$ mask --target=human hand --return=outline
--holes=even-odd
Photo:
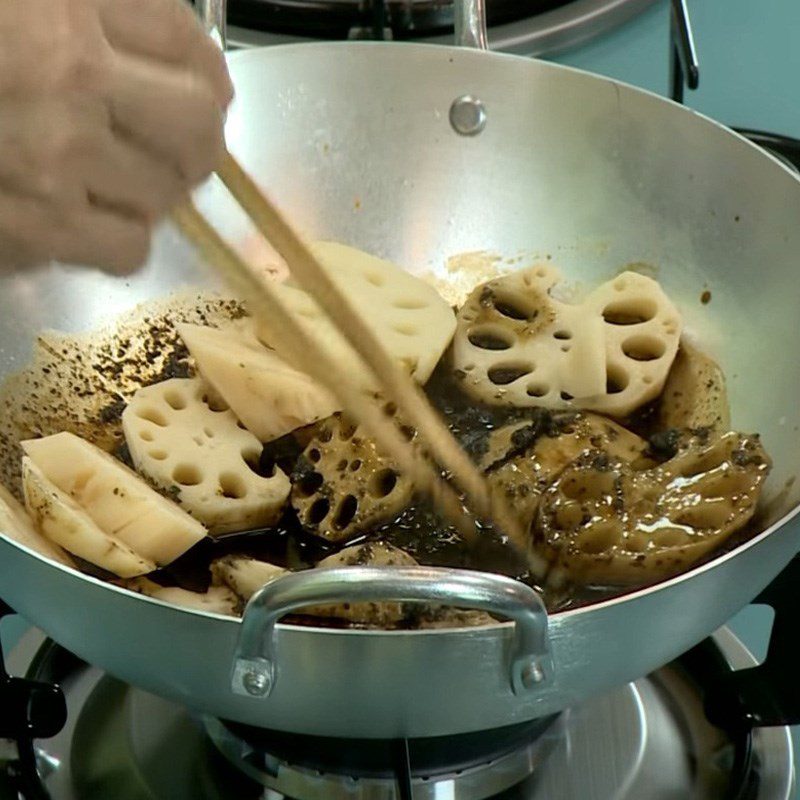
[[[0,271],[54,259],[126,272],[146,261],[153,226],[182,196],[215,170],[224,148],[224,113],[234,94],[222,53],[203,32],[190,7],[182,0],[1,0],[0,5]]]

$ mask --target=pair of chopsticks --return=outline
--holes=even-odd
[[[384,454],[394,459],[399,469],[411,479],[417,490],[427,495],[442,515],[471,544],[480,536],[481,521],[492,521],[512,546],[522,554],[535,576],[542,575],[542,562],[528,547],[526,532],[501,495],[491,487],[432,408],[422,390],[385,350],[382,343],[276,208],[228,152],[216,174],[259,231],[286,262],[296,283],[309,293],[378,380],[386,395],[379,401],[352,382],[340,371],[323,343],[311,337],[281,301],[268,280],[233,250],[190,200],[183,203],[171,215],[184,236],[246,302],[251,313],[267,320],[271,331],[279,332],[283,352],[296,366],[326,388],[367,431]],[[396,417],[417,431],[415,443],[407,441],[393,418],[383,410],[388,400],[396,406]]]

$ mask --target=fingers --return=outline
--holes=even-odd
[[[174,165],[159,160],[132,142],[117,136],[109,136],[98,156],[84,165],[82,171],[88,193],[101,200],[104,204],[126,210],[128,214],[138,216],[149,222],[154,222],[172,209],[186,192],[185,180]]]
[[[47,262],[56,258],[62,262],[101,267],[109,271],[126,274],[142,265],[146,260],[149,253],[151,231],[149,225],[140,218],[126,216],[93,206],[87,202],[68,211],[31,199],[9,194],[0,190],[0,262],[17,266]]]
[[[233,88],[223,54],[205,33],[189,5],[181,0],[100,0],[100,17],[108,42],[118,51],[174,65],[183,65],[190,71],[205,77],[213,88],[217,102],[225,108],[233,98]]]
[[[193,186],[217,168],[224,151],[224,113],[206,82],[189,72],[178,71],[154,62],[120,54],[115,60],[109,96],[114,125],[132,139],[164,160],[173,164],[184,178]]]

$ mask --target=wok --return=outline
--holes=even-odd
[[[727,128],[649,93],[580,71],[517,57],[442,46],[372,43],[283,45],[229,56],[238,96],[227,123],[230,148],[309,236],[341,240],[449,282],[455,294],[465,279],[443,267],[447,256],[466,251],[549,254],[568,276],[590,283],[606,279],[627,262],[648,262],[684,313],[688,327],[718,357],[728,377],[736,427],[761,433],[775,463],[762,533],[730,553],[667,582],[587,607],[547,616],[533,590],[496,576],[426,568],[382,572],[360,568],[290,575],[260,593],[240,620],[168,606],[53,564],[0,536],[0,595],[64,647],[124,680],[217,717],[274,729],[329,736],[380,737],[445,735],[501,726],[549,714],[660,667],[705,637],[761,591],[798,550],[797,494],[789,487],[800,463],[800,329],[793,322],[800,299],[800,181],[783,166]],[[125,281],[55,266],[0,281],[0,371],[7,372],[23,364],[39,329],[89,330],[138,303],[200,280],[203,272],[173,229],[160,231],[147,269]],[[327,599],[366,598],[444,599],[501,613],[513,621],[479,629],[387,632],[296,627],[277,622],[290,608]],[[484,103],[487,124],[479,136],[456,135],[447,115],[454,99],[470,94]],[[248,231],[214,183],[203,188],[197,200],[234,241]],[[699,302],[706,288],[713,294],[710,305]]]

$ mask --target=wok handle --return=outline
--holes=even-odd
[[[226,27],[227,19],[227,0],[194,0],[195,8],[207,34],[212,37],[223,51],[227,49],[227,31]]]
[[[485,0],[457,0],[454,4],[454,18],[455,42],[457,46],[484,50],[488,50],[486,9]]]
[[[515,622],[515,639],[509,671],[510,688],[516,695],[532,691],[549,677],[552,671],[547,632],[548,619],[545,607],[539,595],[531,588],[509,577],[467,570],[421,567],[349,567],[308,570],[287,575],[267,584],[252,597],[245,610],[232,673],[233,693],[251,697],[267,698],[278,680],[278,654],[276,650],[276,625],[285,615],[306,607],[340,601],[355,602],[422,602],[480,610]]]

